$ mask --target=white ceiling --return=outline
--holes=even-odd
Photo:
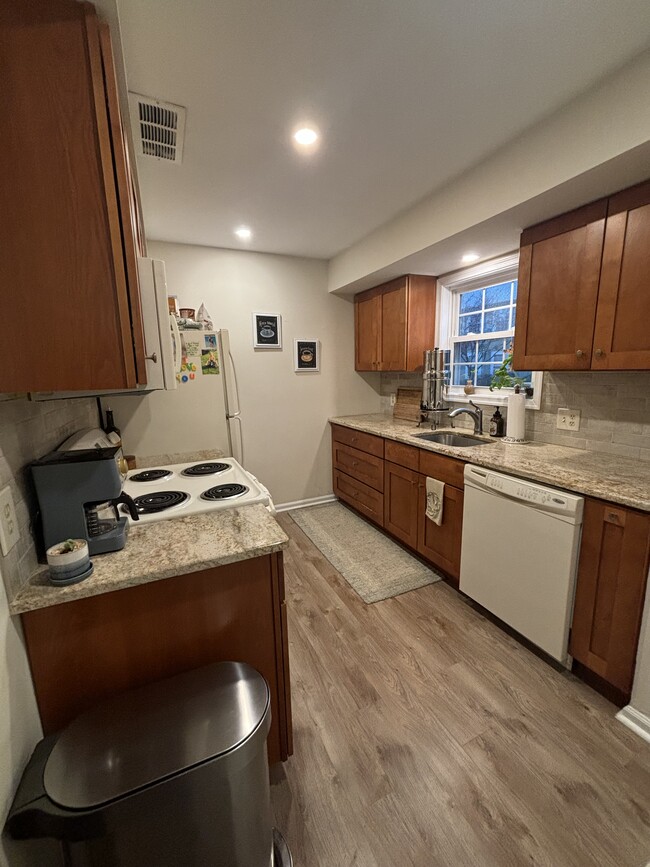
[[[183,165],[139,159],[138,166],[147,234],[153,239],[329,258],[483,158],[641,52],[650,40],[650,2],[644,0],[220,0],[118,0],[129,90],[188,107]],[[309,159],[295,153],[289,135],[299,122],[314,122],[323,133],[322,148]],[[254,230],[253,242],[245,244],[234,238],[233,229],[244,222]]]

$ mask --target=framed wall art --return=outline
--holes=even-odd
[[[281,315],[275,314],[254,312],[252,315],[253,325],[253,345],[255,349],[282,349],[282,328]]]
[[[296,372],[319,372],[320,368],[320,342],[316,339],[294,339],[294,363]]]

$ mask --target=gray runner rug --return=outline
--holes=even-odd
[[[339,503],[336,502],[289,511],[290,516],[366,603],[372,603],[410,591],[441,580],[441,577],[364,520]]]

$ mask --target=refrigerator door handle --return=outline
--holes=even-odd
[[[182,353],[181,337],[175,315],[171,313],[169,315],[171,329],[173,336],[173,352],[174,374],[180,372],[180,366],[181,368],[180,360]]]

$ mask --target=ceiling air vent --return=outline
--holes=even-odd
[[[182,162],[186,109],[180,106],[130,92],[129,102],[135,149],[138,155],[176,163]]]

